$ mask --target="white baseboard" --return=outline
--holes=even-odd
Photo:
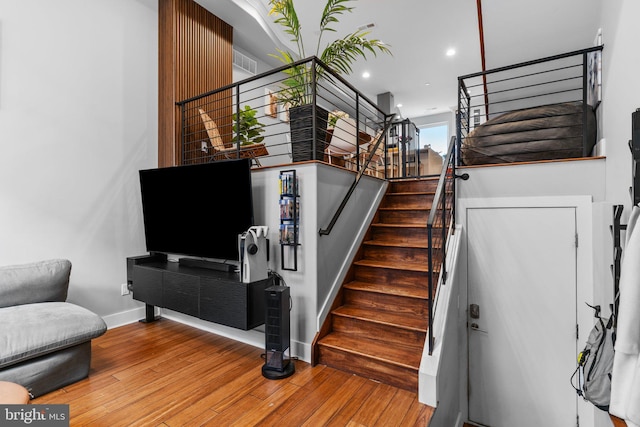
[[[170,310],[156,308],[156,313],[161,315],[165,318],[222,336],[260,348],[264,348],[265,344],[265,340],[264,325],[252,330],[246,331],[202,320],[194,317]],[[141,307],[135,309],[102,317],[109,329],[133,323],[145,318],[145,307]],[[291,341],[291,348],[292,356],[309,363],[311,358],[311,349],[309,344],[293,341]]]
[[[103,316],[103,319],[107,325],[107,328],[110,329],[129,324],[136,322],[141,319],[145,318],[145,306],[138,308],[126,311],[105,316]]]

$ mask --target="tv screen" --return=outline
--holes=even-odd
[[[240,159],[202,164],[142,170],[139,171],[146,245],[148,251],[227,260],[238,260],[238,235],[253,225],[253,212],[251,178],[251,165],[249,159]]]

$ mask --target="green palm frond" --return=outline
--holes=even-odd
[[[328,26],[330,24],[339,22],[336,15],[340,15],[346,12],[351,12],[354,8],[343,5],[351,0],[328,0],[323,11],[320,22],[320,31],[336,31]]]
[[[276,23],[283,26],[285,28],[285,32],[293,36],[292,41],[296,43],[301,57],[304,57],[304,50],[303,41],[301,35],[301,26],[292,0],[269,0],[269,4],[273,8],[269,11],[269,15],[275,15],[279,16],[273,21]]]
[[[376,39],[367,39],[368,32],[358,31],[329,43],[320,54],[322,36],[325,31],[337,32],[333,25],[339,22],[339,16],[347,12],[352,12],[354,8],[347,5],[351,0],[327,0],[320,21],[318,42],[316,54],[331,70],[339,74],[348,74],[352,72],[352,64],[360,58],[366,59],[368,54],[375,56],[379,53],[391,53],[389,46]],[[283,103],[289,103],[292,107],[310,102],[313,91],[313,86],[316,82],[312,81],[312,75],[309,63],[289,68],[283,72],[288,76],[281,83],[281,89],[278,94],[279,100]],[[301,26],[294,5],[294,0],[268,0],[271,7],[269,14],[276,16],[274,22],[284,27],[285,33],[290,34],[298,49],[298,58],[306,58],[302,41]],[[278,53],[270,55],[285,64],[292,65],[296,60],[292,53],[278,49]],[[321,66],[316,73],[316,80],[328,77]]]
[[[316,50],[316,56],[320,55],[320,44],[324,31],[330,31],[335,32],[336,30],[330,27],[330,24],[339,22],[337,16],[347,12],[351,12],[353,8],[344,5],[351,0],[328,0],[323,11],[320,21],[320,33],[318,38],[318,42]]]
[[[348,74],[352,72],[351,64],[361,57],[367,59],[367,52],[377,57],[377,53],[384,53],[391,54],[389,46],[376,39],[367,39],[365,36],[369,33],[360,31],[350,34],[341,39],[335,41],[324,49],[320,57],[323,62],[330,65],[338,73]]]

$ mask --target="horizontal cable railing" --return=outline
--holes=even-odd
[[[280,165],[315,160],[381,178],[387,178],[386,157],[387,144],[377,142],[385,139],[385,130],[389,117],[341,76],[333,72],[317,58],[311,57],[179,102],[182,115],[180,130],[181,142],[181,164],[201,163],[241,157],[252,158],[255,166]]]
[[[458,147],[460,165],[472,165],[549,160],[592,156],[597,136],[595,113],[601,98],[601,52],[604,46],[597,46],[592,48],[571,52],[458,77]]]

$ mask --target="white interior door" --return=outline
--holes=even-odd
[[[468,365],[469,373],[468,408],[470,421],[492,427],[572,427],[576,425],[577,411],[577,395],[568,382],[576,362],[576,262],[576,208],[518,208],[471,208],[467,210],[468,286],[468,303],[477,305],[477,311],[468,309]]]

